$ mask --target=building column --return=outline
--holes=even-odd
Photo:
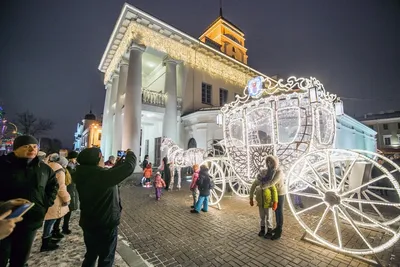
[[[114,139],[115,131],[114,133],[113,129],[115,126],[115,122],[114,118],[116,111],[115,106],[116,108],[117,88],[119,80],[119,75],[115,73],[114,73],[112,77],[111,94],[109,108],[110,112],[108,114],[108,119],[110,122],[108,125],[109,128],[106,130],[110,133],[107,138],[106,144],[107,150],[106,157],[113,155],[114,151]]]
[[[116,156],[118,150],[122,150],[122,138],[124,125],[122,120],[123,106],[124,106],[126,89],[128,73],[128,62],[123,61],[120,63],[119,78],[118,87],[116,101],[116,106],[115,108],[117,112],[115,114],[115,121],[114,128],[110,130],[114,132],[113,142],[114,144],[113,155]]]
[[[101,146],[101,150],[103,154],[103,155],[107,155],[107,144],[106,146],[107,141],[107,137],[110,133],[108,130],[108,126],[110,122],[108,116],[109,111],[110,113],[110,105],[111,91],[111,87],[109,83],[107,83],[106,87],[105,85],[106,92],[104,104],[103,114],[102,123],[102,131]]]
[[[145,47],[136,45],[132,45],[130,48],[129,65],[125,97],[124,116],[124,122],[122,140],[122,149],[132,149],[136,156],[140,157],[140,138],[141,122],[142,100],[142,55],[145,50]]]
[[[166,67],[165,86],[164,91],[166,94],[166,98],[165,111],[163,125],[163,136],[171,139],[175,142],[177,142],[177,74],[176,67],[179,62],[175,60],[169,59],[165,59],[164,63]]]

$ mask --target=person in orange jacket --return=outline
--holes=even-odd
[[[151,185],[150,184],[150,180],[152,176],[152,167],[151,163],[148,163],[145,169],[144,170],[143,174],[146,179],[145,184],[147,186]]]

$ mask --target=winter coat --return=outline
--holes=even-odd
[[[273,167],[275,170],[274,174],[272,179],[271,179],[265,183],[261,184],[261,189],[269,188],[270,187],[274,185],[275,185],[279,196],[286,195],[287,192],[284,179],[284,175],[283,171],[279,168],[278,161],[277,157],[271,155],[267,157],[269,157],[273,159],[275,163]],[[263,176],[264,178],[268,172],[268,168],[262,168],[257,176],[257,180],[262,180]]]
[[[196,183],[198,187],[200,196],[208,196],[210,195],[210,191],[214,186],[214,185],[209,176],[207,167],[202,169],[200,169],[199,176],[199,177]]]
[[[190,185],[190,189],[193,190],[197,189],[198,185],[197,187],[197,181],[199,177],[199,170],[198,170],[194,172],[192,176],[192,181]]]
[[[152,169],[150,166],[149,168],[145,168],[144,171],[144,177],[147,178],[151,178],[152,174]]]
[[[142,163],[142,169],[145,170],[147,166],[148,162],[147,158],[146,160],[145,158]]]
[[[157,188],[164,188],[166,186],[165,181],[160,177],[162,176],[158,175],[155,178],[154,183],[154,187]]]
[[[136,158],[133,152],[128,151],[124,161],[120,161],[112,168],[108,169],[98,166],[101,155],[100,149],[96,148],[86,148],[79,154],[78,159],[79,164],[72,176],[77,188],[79,195],[81,215],[79,224],[84,229],[101,229],[101,230],[113,228],[119,225],[122,207],[119,192],[118,184],[130,176],[134,171],[136,164]]]
[[[69,208],[70,211],[74,211],[78,209],[79,209],[79,197],[78,192],[76,188],[76,184],[72,181],[71,180],[71,184],[67,185],[67,190],[70,195],[71,199],[70,203]],[[75,165],[72,169],[69,165],[67,168],[71,175],[72,178],[72,176],[75,171]]]
[[[49,208],[46,214],[45,219],[46,220],[56,219],[61,218],[66,215],[69,211],[68,205],[64,204],[70,202],[71,198],[67,190],[67,188],[65,182],[65,171],[63,167],[59,164],[55,162],[50,162],[49,165],[56,174],[56,176],[58,183],[59,187],[56,198],[53,205]]]
[[[23,221],[19,222],[16,227],[23,228],[31,230],[35,230],[42,227],[43,222],[47,209],[52,206],[57,195],[58,189],[58,183],[55,174],[51,168],[36,157],[30,162],[26,159],[17,158],[12,152],[8,154],[0,157],[0,201],[6,201],[17,198],[24,198],[36,204],[23,216]]]
[[[272,208],[272,204],[275,202],[278,202],[278,192],[276,186],[271,186],[267,188],[265,186],[263,190],[261,187],[262,182],[260,179],[256,179],[253,183],[250,190],[250,199],[254,199],[254,191],[256,196],[257,206],[267,208]]]
[[[170,164],[167,163],[167,158],[163,158],[164,173],[164,177],[163,177],[166,182],[169,182],[171,179],[171,175]]]

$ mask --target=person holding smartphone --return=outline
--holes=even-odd
[[[104,160],[100,149],[95,147],[83,149],[78,156],[77,160],[79,164],[72,176],[77,188],[79,194],[81,211],[79,224],[83,230],[86,249],[85,257],[82,266],[87,267],[94,266],[98,257],[98,266],[109,267],[113,266],[118,236],[118,227],[122,209],[118,185],[132,174],[136,165],[136,156],[132,151],[128,150],[123,158],[111,169],[104,168]]]
[[[28,260],[33,242],[37,231],[42,226],[47,209],[52,206],[56,197],[58,189],[58,182],[52,169],[37,157],[38,151],[38,140],[32,136],[27,135],[18,136],[14,141],[13,146],[13,152],[0,157],[0,201],[6,201],[17,198],[23,198],[35,204],[23,217],[22,221],[18,223],[11,234],[0,242],[0,267],[5,267],[10,260],[10,267],[23,267]]]
[[[15,200],[10,200],[6,202],[0,203],[0,240],[1,240],[9,236],[13,231],[15,227],[18,222],[22,221],[22,216],[20,216],[9,218],[10,214],[11,216],[14,210],[26,204],[27,204],[31,203],[27,200],[23,199],[13,199]]]

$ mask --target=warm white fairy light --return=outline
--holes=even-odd
[[[378,196],[374,193],[369,191],[370,185],[384,178],[388,179],[391,185],[386,187],[395,189],[396,193],[395,199],[399,199],[400,195],[399,184],[394,177],[393,174],[400,171],[400,167],[384,157],[372,152],[366,151],[355,151],[335,149],[327,149],[320,151],[311,151],[296,161],[289,172],[287,178],[288,201],[290,209],[295,217],[305,230],[318,241],[324,245],[339,252],[362,255],[375,254],[384,251],[396,243],[400,238],[400,228],[397,224],[400,220],[400,213],[393,212],[390,218],[383,217],[379,210],[380,207],[384,206],[396,209],[400,206],[400,202],[392,202],[381,197],[381,201],[371,200],[367,195]],[[348,247],[342,240],[342,226],[344,222],[348,222],[352,228],[368,247],[368,249]],[[337,237],[335,244],[327,240],[317,232],[323,223],[329,210],[333,213],[333,223]],[[325,210],[315,229],[311,229],[308,221],[303,219],[300,215],[305,214],[312,209],[318,207],[322,203],[326,205]],[[364,173],[357,174],[354,168],[358,164],[369,164],[380,169],[383,174],[368,181],[363,181],[363,177]],[[371,244],[363,234],[359,227],[369,227],[390,237],[381,244]],[[316,204],[298,212],[294,206],[291,195],[295,195],[313,198]],[[298,182],[299,178],[307,184],[314,180],[312,187],[318,190],[318,195],[308,193],[304,193],[293,188],[292,180]],[[343,164],[347,162],[346,166],[343,170],[341,175],[336,174],[329,179],[323,178],[323,173],[328,173],[329,168],[337,168],[339,163]],[[365,205],[371,205],[377,213],[380,219],[353,206],[349,203],[357,203]],[[352,198],[359,188],[364,188],[363,194],[367,196],[365,199],[361,198]],[[348,178],[350,172],[352,174],[351,179],[359,181],[359,184],[349,189]],[[364,222],[354,219],[347,211],[348,210],[367,221]],[[377,157],[387,161],[382,166],[372,159]],[[297,165],[306,166],[306,169],[299,174]],[[325,185],[318,185],[323,182]]]
[[[167,150],[166,154],[168,162],[172,163],[174,168],[176,168],[178,173],[178,179],[177,188],[181,188],[181,168],[186,167],[193,167],[193,165],[202,163],[204,159],[205,151],[204,149],[197,148],[193,148],[186,150],[184,150],[177,145],[172,139],[168,138],[163,138],[161,145],[161,151]]]
[[[118,67],[119,63],[128,50],[132,42],[138,43],[165,53],[176,60],[181,60],[192,67],[206,72],[212,76],[221,78],[226,81],[237,85],[244,86],[254,73],[240,70],[231,64],[225,63],[219,60],[212,55],[208,55],[195,47],[191,47],[178,41],[177,41],[136,22],[130,22],[122,39],[105,72],[104,83],[106,84],[110,79],[112,74]]]

